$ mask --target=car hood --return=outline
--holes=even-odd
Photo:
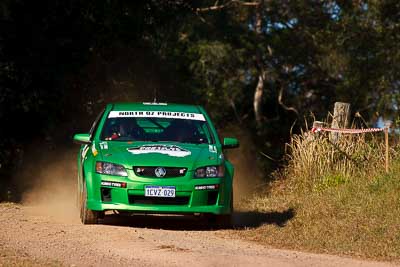
[[[198,167],[210,165],[218,165],[222,163],[223,158],[221,155],[222,152],[215,145],[201,144],[191,144],[171,142],[172,143],[160,142],[131,142],[105,141],[94,145],[99,152],[100,156],[103,161],[124,165],[125,168],[132,169],[133,166],[152,166],[175,167],[185,167],[190,170],[194,170]]]

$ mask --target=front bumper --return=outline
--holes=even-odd
[[[118,210],[148,213],[171,213],[175,214],[184,213],[201,213],[228,214],[231,212],[230,203],[231,199],[232,183],[226,177],[222,178],[205,178],[197,179],[191,178],[190,172],[186,177],[172,178],[153,178],[131,177],[135,175],[130,171],[129,177],[122,177],[106,175],[94,173],[87,173],[86,179],[87,183],[88,195],[87,208],[93,210],[99,211],[110,210]],[[146,185],[167,186],[174,186],[176,190],[176,198],[149,198],[144,196]],[[126,183],[126,188],[121,188],[101,185],[101,181],[109,181],[113,182]],[[196,190],[195,187],[200,185],[218,185],[218,189],[208,189]]]

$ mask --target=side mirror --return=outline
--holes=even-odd
[[[237,139],[235,138],[224,138],[223,141],[223,149],[235,148],[239,147],[239,143]]]
[[[73,138],[74,142],[80,144],[90,144],[91,142],[90,138],[90,134],[84,133],[86,134],[75,134]]]

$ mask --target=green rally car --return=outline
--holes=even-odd
[[[97,223],[98,218],[102,218],[106,210],[115,210],[121,213],[134,212],[184,214],[205,214],[215,222],[228,223],[233,207],[233,197],[232,184],[234,169],[232,164],[224,158],[223,149],[239,147],[238,140],[226,137],[221,144],[216,131],[209,117],[203,108],[199,106],[159,103],[120,103],[118,104],[109,104],[96,119],[89,133],[74,135],[74,141],[82,145],[78,156],[78,198],[81,221],[85,224]]]

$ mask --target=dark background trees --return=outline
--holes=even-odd
[[[396,1],[289,1],[264,0],[244,1],[236,0],[214,1],[143,1],[51,0],[45,1],[3,0],[0,4],[0,179],[3,193],[17,169],[22,168],[26,159],[25,152],[30,144],[36,143],[38,151],[45,146],[55,150],[62,144],[70,144],[73,132],[86,130],[96,115],[107,102],[126,101],[152,101],[155,96],[160,101],[191,103],[205,105],[220,128],[228,127],[227,122],[249,129],[254,143],[263,151],[276,158],[281,156],[292,125],[297,120],[295,130],[302,126],[303,118],[312,112],[317,118],[325,117],[335,101],[352,102],[353,112],[359,112],[372,125],[381,115],[395,120],[398,112],[399,91],[400,29],[400,4]],[[274,168],[270,161],[260,158],[267,168]]]

